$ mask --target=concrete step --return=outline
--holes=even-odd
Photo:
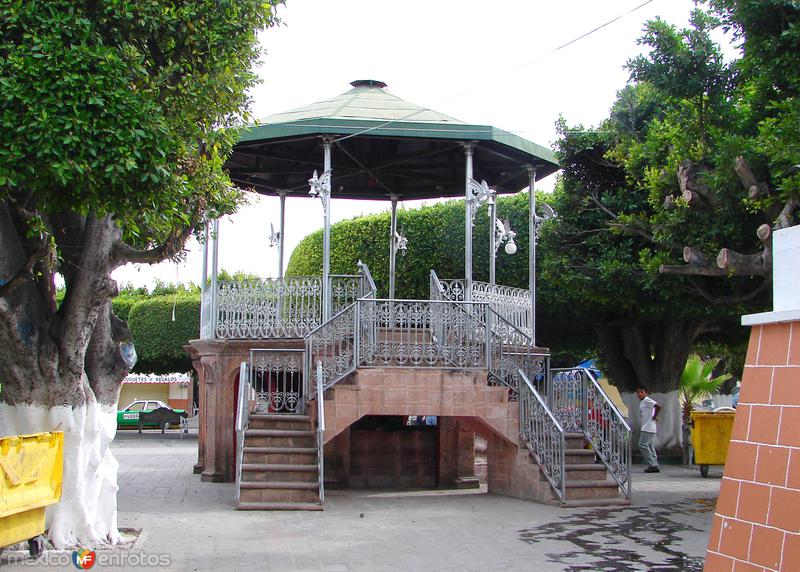
[[[248,425],[248,429],[273,430],[305,430],[307,431],[312,429],[312,424],[310,416],[306,415],[253,414],[249,416]]]
[[[312,482],[269,481],[269,482],[247,481],[243,480],[240,484],[240,488],[243,490],[248,489],[262,489],[285,490],[311,490],[318,491],[319,484],[318,481]]]
[[[288,502],[242,502],[240,501],[236,507],[236,510],[265,511],[319,511],[323,510],[323,505],[316,503]]]
[[[260,437],[314,437],[314,432],[309,429],[304,430],[284,429],[262,429],[248,428],[245,432],[245,436]]]
[[[603,481],[607,479],[607,471],[604,465],[600,464],[591,463],[589,464],[569,464],[565,465],[566,476],[567,482],[578,480]]]
[[[315,489],[311,490],[293,489],[266,489],[242,488],[239,494],[239,503],[311,503],[319,504],[319,492]]]
[[[630,506],[631,500],[621,497],[616,498],[598,499],[568,500],[563,503],[556,501],[550,504],[561,506],[563,508],[605,507]]]
[[[297,465],[283,464],[242,464],[242,480],[250,482],[291,482],[295,483],[306,482],[318,482],[318,466],[315,464],[301,464]]]
[[[302,448],[303,449],[314,448],[316,444],[316,436],[314,432],[310,430],[266,429],[252,429],[248,428],[245,433],[245,448],[261,447]]]
[[[595,481],[597,480],[577,480],[575,481],[566,481],[565,486],[566,500],[610,499],[619,497],[618,486],[615,481],[605,480]]]
[[[243,459],[245,464],[316,464],[317,460],[317,452],[316,448],[292,447],[244,447],[243,454]]]
[[[565,446],[565,450],[580,450],[584,449],[585,439],[583,433],[577,432],[564,432]]]
[[[585,464],[592,463],[595,457],[595,453],[593,450],[580,448],[582,449],[569,449],[565,450],[565,464],[569,465],[572,464]]]

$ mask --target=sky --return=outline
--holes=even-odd
[[[683,28],[695,3],[689,0],[561,0],[554,2],[511,0],[430,0],[405,3],[382,0],[289,0],[277,10],[281,23],[259,35],[265,53],[257,70],[262,82],[251,91],[253,116],[260,118],[331,98],[348,90],[353,79],[373,79],[385,82],[391,94],[470,123],[496,126],[551,148],[557,138],[555,123],[562,115],[570,125],[594,126],[606,118],[617,93],[627,82],[626,61],[644,51],[636,42],[646,21],[658,17]],[[219,266],[232,273],[241,270],[264,277],[277,277],[278,248],[269,248],[270,224],[279,227],[279,199],[251,195],[248,205],[221,221]],[[112,274],[118,283],[152,287],[155,281],[200,283],[202,256],[200,247],[192,239],[186,260],[155,265],[126,265]],[[287,199],[285,264],[298,241],[323,225],[323,215],[319,199]],[[389,202],[333,201],[331,212],[333,222],[389,209]],[[553,189],[555,175],[536,184],[542,190]],[[419,202],[401,204],[401,208],[414,208]]]

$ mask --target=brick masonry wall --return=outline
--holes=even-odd
[[[800,321],[758,325],[752,327],[742,382],[741,393],[711,532],[704,570],[708,572],[785,571],[800,570]]]

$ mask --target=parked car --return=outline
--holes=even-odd
[[[118,411],[117,415],[118,427],[138,427],[139,421],[139,416],[141,412],[149,412],[161,408],[169,409],[179,414],[185,414],[184,410],[177,409],[173,409],[161,401],[157,400],[138,400],[131,403],[123,409]],[[159,427],[157,423],[144,425],[147,427]]]

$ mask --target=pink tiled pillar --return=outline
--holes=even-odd
[[[783,571],[800,570],[800,319],[787,322],[765,323],[752,328],[742,383],[740,402],[737,409],[727,461],[711,532],[705,566],[705,571]]]

